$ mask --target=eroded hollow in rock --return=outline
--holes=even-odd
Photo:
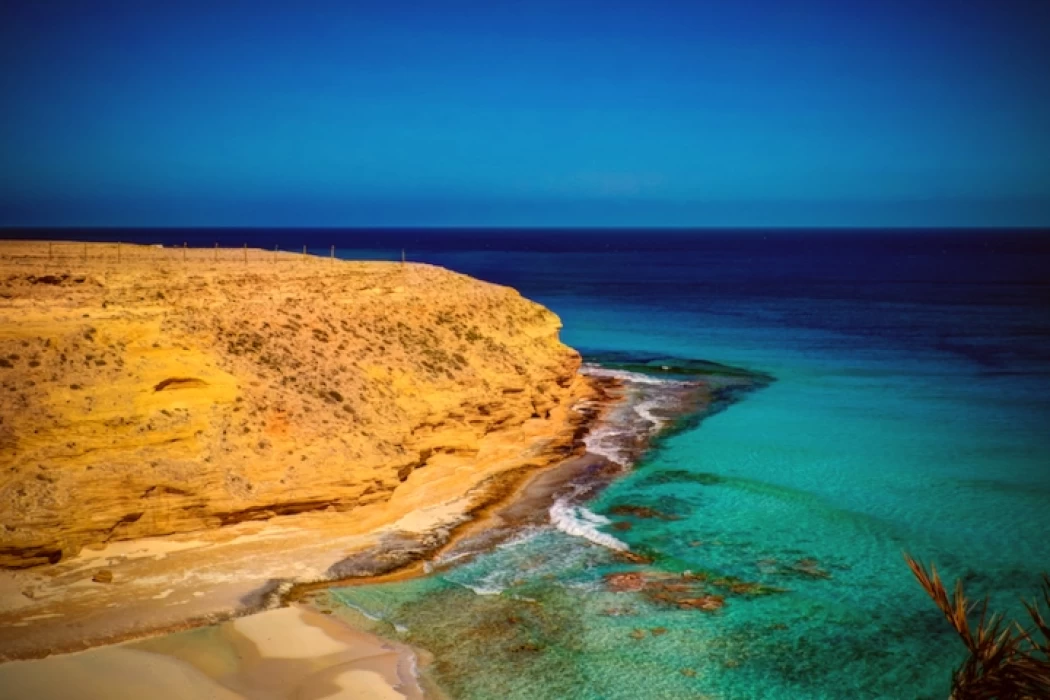
[[[207,386],[207,382],[196,378],[190,378],[174,377],[163,380],[154,386],[155,392],[188,388],[195,388]]]

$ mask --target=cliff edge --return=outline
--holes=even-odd
[[[83,550],[131,539],[220,529],[245,522],[306,513],[363,513],[357,531],[373,529],[476,485],[477,477],[572,452],[577,421],[570,407],[590,392],[578,371],[580,355],[558,341],[559,320],[552,312],[511,290],[428,265],[346,261],[265,251],[163,249],[159,247],[67,244],[46,260],[48,244],[0,242],[0,568],[19,569],[59,563]],[[367,508],[388,505],[403,490],[401,509]]]

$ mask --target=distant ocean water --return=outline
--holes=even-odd
[[[105,237],[148,242],[310,247],[321,254],[334,244],[340,257],[400,259],[429,262],[515,288],[559,313],[565,325],[562,338],[592,359],[611,353],[709,360],[770,373],[777,381],[667,441],[583,509],[556,514],[655,558],[651,568],[672,573],[692,571],[788,589],[771,595],[731,597],[717,613],[669,608],[641,596],[608,591],[603,575],[627,569],[602,537],[576,537],[570,528],[540,528],[466,564],[424,579],[340,590],[344,602],[378,619],[361,624],[435,653],[432,676],[456,698],[943,698],[962,648],[910,575],[901,558],[902,550],[936,562],[948,579],[963,578],[969,593],[1018,614],[1017,597],[1033,595],[1041,572],[1050,570],[1050,232],[708,231],[220,231],[111,231]],[[615,515],[624,503],[652,506],[678,519],[631,518]]]

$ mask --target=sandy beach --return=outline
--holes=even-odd
[[[411,700],[425,697],[414,672],[419,662],[414,651],[353,629],[337,618],[299,605],[251,615],[210,627],[40,660],[10,662],[0,666],[0,683],[6,698],[52,700],[76,697],[91,700],[208,698],[231,700],[237,698],[284,699]]]

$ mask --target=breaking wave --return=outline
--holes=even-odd
[[[559,498],[550,508],[549,512],[551,523],[560,531],[572,536],[582,538],[600,546],[617,551],[626,551],[628,546],[616,538],[600,531],[598,527],[609,523],[609,520],[581,506],[570,503],[567,498]]]
[[[659,385],[675,383],[673,380],[663,379],[636,372],[606,368],[595,364],[585,363],[581,368],[581,372],[593,376],[615,378],[627,382],[649,385]]]

